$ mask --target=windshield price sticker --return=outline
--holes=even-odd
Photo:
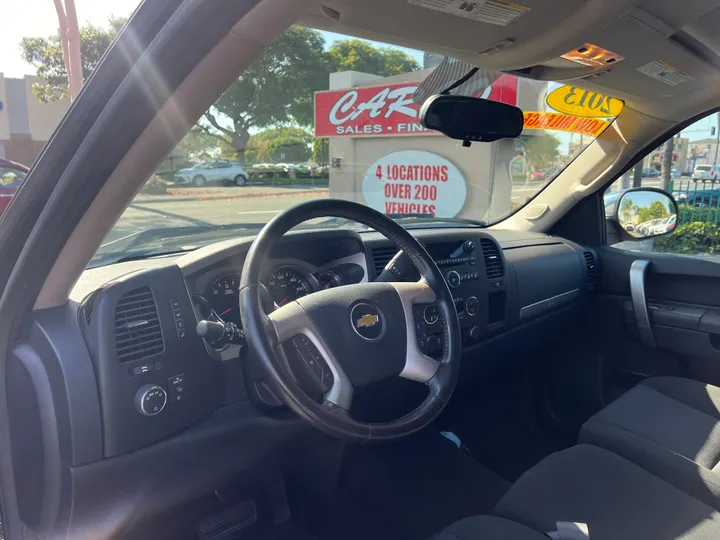
[[[418,214],[436,217],[455,217],[463,208],[467,194],[467,189],[463,175],[457,167],[440,155],[420,150],[406,150],[385,155],[373,163],[365,173],[362,183],[362,193],[367,205],[385,214]]]
[[[547,95],[546,101],[549,107],[559,112],[575,116],[595,118],[613,118],[619,115],[624,108],[624,104],[622,100],[608,96],[589,90],[568,85],[564,85],[554,90]]]
[[[315,137],[411,135],[438,134],[434,131],[425,129],[419,122],[418,116],[419,106],[413,102],[414,91],[420,86],[419,82],[393,85],[355,88],[336,91],[316,92],[315,97]],[[480,97],[515,105],[517,100],[517,78],[505,75],[494,81]]]
[[[537,112],[527,111],[524,114],[524,129],[552,130],[557,130],[586,135],[596,138],[611,124],[608,121],[594,118],[586,118],[570,115],[558,113]]]

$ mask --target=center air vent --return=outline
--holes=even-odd
[[[485,264],[486,275],[488,279],[494,279],[504,276],[504,271],[502,257],[498,245],[493,241],[489,239],[481,239],[480,244]]]
[[[590,251],[586,251],[582,254],[585,260],[587,271],[587,276],[589,285],[594,286],[596,279],[596,265],[594,253]]]
[[[157,309],[153,294],[149,287],[142,287],[131,291],[122,296],[118,302],[115,313],[115,325],[116,347],[118,359],[123,362],[142,359],[159,353],[164,350],[164,342]]]
[[[372,249],[372,255],[374,263],[375,271],[376,276],[380,274],[383,270],[388,262],[394,257],[398,250],[398,248],[394,246],[380,247]]]

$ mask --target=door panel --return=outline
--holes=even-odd
[[[612,386],[627,388],[643,377],[663,375],[682,376],[720,385],[720,262],[714,258],[686,256],[647,252],[636,252],[606,247],[597,248],[600,273],[593,322],[598,332],[598,344]],[[650,261],[644,279],[644,295],[652,344],[642,329],[643,314],[641,304],[632,302],[630,268],[636,260]]]

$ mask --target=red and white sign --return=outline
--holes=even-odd
[[[418,120],[419,106],[412,101],[413,94],[421,83],[409,83],[382,86],[362,87],[337,91],[316,92],[315,97],[315,137],[405,135],[415,135],[434,132],[421,126]],[[510,75],[503,75],[492,84],[480,97],[513,105],[517,103],[518,78]]]
[[[424,150],[405,150],[384,155],[372,164],[363,176],[362,193],[367,205],[385,214],[425,214],[435,217],[454,217],[461,211],[468,193],[464,177],[458,168],[442,156]]]

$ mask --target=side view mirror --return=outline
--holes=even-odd
[[[609,219],[615,223],[623,240],[639,240],[663,236],[672,233],[676,227],[678,212],[677,204],[672,195],[660,189],[654,188],[633,188],[619,192]],[[606,210],[609,204],[606,195]]]

